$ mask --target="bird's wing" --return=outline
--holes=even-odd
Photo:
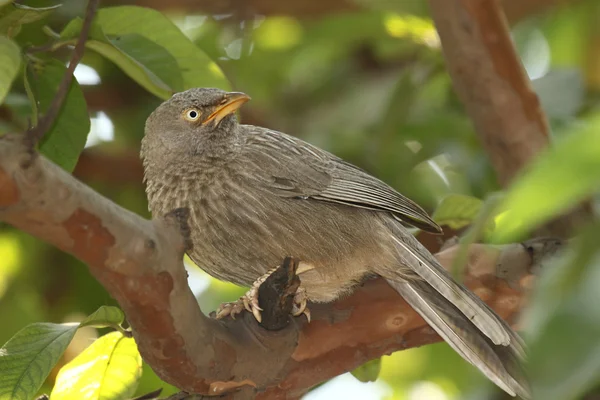
[[[337,203],[346,205],[391,213],[394,218],[429,232],[440,233],[441,229],[421,207],[380,180],[370,175],[366,172],[334,155],[301,140],[279,132],[253,127],[251,144],[256,147],[254,153],[265,160],[259,164],[272,166],[261,172],[269,176],[268,187],[282,197],[290,197]]]

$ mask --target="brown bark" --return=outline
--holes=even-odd
[[[309,325],[304,318],[296,318],[284,329],[274,332],[261,329],[248,312],[235,320],[219,321],[205,317],[188,286],[182,262],[185,241],[181,234],[181,220],[171,217],[165,220],[145,220],[119,207],[81,183],[42,156],[32,155],[23,144],[21,136],[8,135],[0,138],[0,219],[58,247],[88,264],[90,271],[119,303],[124,310],[143,358],[164,380],[186,391],[212,395],[225,394],[230,398],[292,399],[300,396],[313,386],[376,357],[398,350],[435,342],[441,340],[410,307],[383,280],[372,280],[360,286],[352,296],[332,304],[311,306],[313,321]],[[465,283],[507,320],[512,320],[522,304],[533,279],[531,271],[549,251],[545,245],[555,243],[551,241],[522,246],[518,244],[501,247],[471,245]],[[458,248],[452,247],[436,255],[442,264],[449,268]]]

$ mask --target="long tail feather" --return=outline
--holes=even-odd
[[[457,283],[430,253],[412,236],[395,229],[391,237],[397,245],[398,254],[404,269],[395,269],[383,268],[380,273],[449,345],[454,349],[466,360],[478,368],[491,380],[509,394],[527,399],[531,397],[529,387],[520,364],[525,356],[525,346],[521,338],[512,330],[510,326],[480,299],[461,284]],[[411,271],[407,275],[407,266]]]
[[[508,345],[512,340],[512,332],[492,310],[486,306],[482,307],[482,301],[469,291],[457,283],[439,263],[414,237],[405,234],[401,236],[392,236],[393,240],[398,244],[398,248],[406,264],[417,274],[426,281],[457,308],[495,344],[502,345]]]
[[[450,346],[466,360],[478,368],[493,382],[509,394],[513,396],[518,395],[525,399],[530,398],[530,392],[519,365],[520,361],[519,351],[513,346],[496,345],[488,338],[457,309],[425,282],[400,282],[388,280],[389,284],[399,292],[403,297]]]

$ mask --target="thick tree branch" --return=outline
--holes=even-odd
[[[473,122],[477,133],[495,169],[500,184],[505,187],[541,151],[549,145],[549,125],[544,111],[516,52],[499,0],[429,0],[434,21],[440,37],[444,54],[454,87]],[[569,214],[558,218],[540,230],[540,234],[549,234],[565,237],[588,215],[588,210],[583,205]]]
[[[42,156],[31,158],[19,135],[8,135],[0,138],[0,219],[58,247],[88,264],[90,271],[119,303],[125,312],[144,360],[166,381],[188,392],[216,395],[229,393],[229,398],[293,399],[300,396],[316,384],[356,367],[373,358],[399,350],[441,340],[408,305],[382,280],[372,280],[357,288],[354,294],[333,304],[311,305],[313,321],[308,325],[305,318],[296,318],[284,329],[274,332],[261,329],[248,312],[236,320],[217,321],[203,315],[188,285],[182,262],[185,240],[180,234],[179,222],[172,217],[165,220],[145,220],[119,207],[81,183]],[[524,246],[518,244],[501,247],[474,245],[470,247],[466,284],[508,321],[513,319],[524,300],[524,294],[533,280],[531,269],[539,266],[560,242],[547,240]],[[443,265],[450,267],[458,249],[453,247],[436,255]]]

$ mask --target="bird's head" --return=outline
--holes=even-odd
[[[226,145],[235,133],[237,128],[235,112],[251,98],[247,95],[239,92],[228,92],[213,88],[194,88],[174,95],[159,106],[148,118],[146,122],[144,138],[142,144],[142,156],[147,157],[149,152],[171,152],[175,155],[190,154],[196,154],[202,152],[210,152]]]

